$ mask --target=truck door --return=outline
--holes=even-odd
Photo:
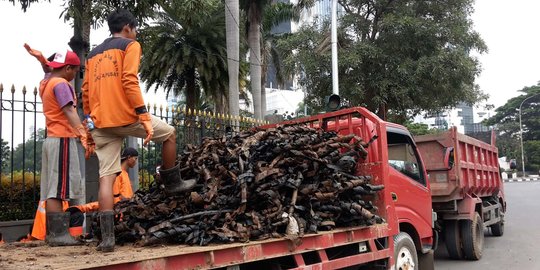
[[[431,244],[432,228],[432,214],[431,195],[429,190],[424,168],[417,150],[416,146],[408,132],[404,130],[389,127],[387,132],[388,148],[388,161],[389,165],[390,189],[396,212],[398,218],[400,223],[408,223],[414,227],[422,240],[423,244]]]

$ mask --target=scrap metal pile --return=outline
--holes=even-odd
[[[341,227],[368,225],[385,222],[375,214],[378,209],[371,203],[383,186],[370,184],[371,176],[356,176],[357,161],[366,157],[368,144],[355,135],[339,136],[335,133],[301,126],[280,126],[266,130],[253,130],[217,139],[205,139],[200,146],[188,146],[180,156],[182,179],[197,179],[197,185],[190,193],[173,196],[166,196],[162,187],[155,187],[146,192],[137,192],[131,200],[118,203],[114,208],[121,217],[115,227],[117,242],[136,242],[140,245],[150,245],[162,243],[178,243],[194,245],[204,245],[211,243],[241,242],[279,237],[297,238],[309,233]]]

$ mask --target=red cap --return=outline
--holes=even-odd
[[[77,55],[73,52],[68,50],[60,52],[56,52],[55,55],[54,60],[46,64],[49,65],[47,66],[57,69],[55,68],[60,68],[66,65],[80,66],[80,60]]]

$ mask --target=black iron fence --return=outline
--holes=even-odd
[[[0,191],[0,221],[7,221],[33,218],[40,196],[41,147],[45,137],[45,121],[42,112],[42,106],[36,87],[32,92],[28,92],[25,87],[18,91],[13,86],[8,90],[0,83],[0,166],[1,170]],[[199,144],[204,137],[222,136],[228,133],[233,133],[264,123],[252,118],[233,116],[198,110],[191,110],[176,106],[169,107],[148,104],[149,111],[174,126],[177,132],[177,150],[179,154],[186,144]],[[146,147],[142,147],[142,139],[138,142],[139,148],[139,188],[146,188],[153,183],[156,169],[161,163],[161,145],[149,143]]]

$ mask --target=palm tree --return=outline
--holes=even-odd
[[[238,80],[239,74],[239,30],[239,2],[236,0],[225,0],[226,35],[227,49],[227,57],[229,81],[229,99],[228,101],[230,114],[235,116],[239,115],[239,84]]]
[[[194,109],[201,91],[205,91],[205,95],[213,97],[215,101],[222,100],[228,85],[225,40],[224,32],[225,22],[221,1],[217,0],[199,1],[187,6],[184,2],[171,1],[170,5],[162,5],[162,11],[158,12],[155,21],[152,25],[141,30],[141,42],[143,46],[143,58],[140,71],[142,79],[148,84],[148,88],[154,86],[156,92],[161,86],[165,89],[167,96],[172,92],[175,96],[184,91],[188,108]]]
[[[294,19],[299,20],[301,10],[314,4],[314,0],[299,0],[296,5],[281,3],[271,3],[274,1],[268,0],[241,0],[240,5],[241,7],[247,14],[248,43],[250,50],[250,71],[251,89],[253,97],[254,111],[254,117],[257,119],[261,119],[265,111],[263,111],[263,102],[265,107],[266,100],[262,100],[262,92],[264,88],[262,85],[262,67],[266,65],[262,62],[261,49],[261,25],[265,14],[269,8],[276,7],[275,5],[289,6],[291,13],[288,14],[292,16],[284,16],[288,13],[284,11],[278,16],[274,16],[272,21],[269,25],[269,32],[271,27],[287,20]]]

